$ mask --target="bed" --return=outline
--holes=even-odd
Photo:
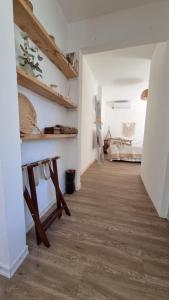
[[[124,141],[124,140],[119,141],[112,139],[109,142],[109,146],[107,152],[109,161],[120,161],[137,162],[141,162],[142,156],[142,144],[140,144],[136,142],[133,141],[133,142]]]

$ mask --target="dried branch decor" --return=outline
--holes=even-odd
[[[21,61],[20,64],[20,66],[33,75],[33,76],[42,78],[42,70],[39,65],[39,62],[43,60],[43,58],[40,54],[39,56],[39,49],[36,47],[30,46],[29,42],[29,38],[27,34],[25,33],[21,33],[21,35],[23,39],[23,44],[20,44],[20,47],[23,53],[19,57]],[[39,74],[35,74],[34,71],[37,71],[38,73]]]

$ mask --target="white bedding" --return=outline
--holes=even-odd
[[[112,142],[109,147],[108,150],[108,159],[111,161],[115,160],[119,160],[133,162],[141,162],[142,156],[142,145],[134,142],[131,145],[127,144],[117,143],[117,144]]]

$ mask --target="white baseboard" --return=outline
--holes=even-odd
[[[28,255],[29,254],[28,247],[27,245],[25,248],[16,259],[12,264],[11,266],[1,265],[0,263],[0,275],[4,276],[5,277],[10,279],[14,275],[17,270],[21,265],[25,259]]]
[[[81,176],[94,164],[95,160],[95,159],[91,161],[86,167],[82,169],[80,173],[81,175]]]

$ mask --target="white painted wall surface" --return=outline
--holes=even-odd
[[[153,58],[151,67],[150,84],[150,95],[148,100],[145,132],[143,161],[141,173],[144,184],[150,197],[151,198],[158,213],[162,217],[167,217],[169,200],[169,191],[168,187],[169,177],[168,157],[169,153],[169,138],[168,134],[169,122],[169,103],[168,99],[169,95],[169,86],[168,82],[169,74],[169,42],[163,43],[157,46]]]
[[[41,159],[56,156],[60,156],[61,158],[58,162],[59,179],[62,191],[65,192],[65,170],[69,168],[77,169],[77,138],[73,139],[69,139],[54,141],[23,142],[21,147],[22,157],[22,164],[32,162]],[[23,93],[32,103],[37,113],[38,123],[38,127],[43,130],[44,127],[51,126],[58,124],[68,125],[77,127],[77,111],[70,111],[22,87],[19,87],[19,92]],[[68,33],[68,27],[64,16],[56,0],[52,0],[48,1],[44,0],[39,1],[33,0],[34,12],[36,16],[48,32],[54,36],[57,44],[64,53],[66,52]],[[70,89],[70,96],[74,102],[78,102],[78,80],[67,80],[66,78],[52,62],[41,52],[44,59],[41,65],[43,72],[43,82],[49,85],[52,84],[57,84],[59,92],[65,96],[68,96],[68,92]],[[38,198],[40,213],[43,215],[55,201],[55,195],[53,186],[50,181],[41,181],[37,189]],[[20,35],[20,31],[15,25],[15,33],[16,55],[21,54],[20,49],[20,43],[22,40]],[[25,206],[26,216],[26,226],[28,230],[32,224],[32,219]]]
[[[96,130],[96,126],[94,123],[96,119],[95,110],[95,96],[97,95],[98,91],[98,85],[86,61],[85,57],[83,57],[82,81],[82,92],[81,125],[81,173],[82,173],[89,167],[91,163],[93,163],[96,158],[96,149],[92,146],[94,146],[93,141],[94,143],[94,135]]]
[[[107,133],[109,127],[113,137],[118,137],[122,136],[122,122],[135,122],[136,124],[135,140],[139,142],[139,143],[143,143],[144,132],[145,122],[146,110],[147,102],[140,99],[141,94],[144,89],[148,87],[149,82],[144,82],[137,85],[107,87],[103,87],[103,101],[104,105],[103,112],[103,137],[105,137]],[[112,109],[112,102],[107,102],[107,101],[124,99],[131,100],[131,108],[127,109]]]
[[[28,253],[26,242],[25,220],[24,213],[24,204],[22,196],[21,156],[20,149],[19,125],[18,110],[17,85],[16,82],[16,65],[15,61],[13,21],[12,1],[8,0],[4,1],[0,0],[0,17],[1,23],[0,38],[2,42],[0,49],[0,107],[1,105],[0,114],[0,196],[0,273],[10,278],[22,262]]]
[[[48,1],[44,0],[36,1],[38,0],[31,0],[31,1],[33,5],[35,14],[48,32],[55,37],[57,44],[62,51],[65,52],[67,48],[68,29],[67,22],[58,2],[58,0],[52,0]]]
[[[95,53],[99,51],[118,49],[140,45],[142,45],[164,41],[168,38],[169,34],[169,0],[161,3],[156,3],[135,8],[121,11],[114,13],[69,24],[68,31],[68,51],[76,51],[82,54]],[[79,116],[81,115],[82,99],[82,83],[79,81]],[[81,138],[79,141],[78,150],[81,154]]]
[[[87,53],[92,52],[103,51],[123,48],[133,46],[165,41],[169,35],[169,0],[166,1],[126,10],[122,10],[118,12],[73,23],[69,25],[69,50],[76,49],[84,49]]]
[[[8,0],[4,1],[0,0],[0,17],[3,30],[0,31],[2,43],[1,48],[1,67],[0,71],[1,85],[1,109],[0,113],[1,131],[1,143],[0,152],[1,156],[0,173],[0,202],[1,206],[0,215],[0,225],[1,229],[0,236],[0,263],[9,277],[26,254],[25,230],[23,208],[22,189],[20,163],[21,165],[19,131],[16,86],[15,66],[12,23],[12,1]],[[45,0],[38,1],[32,0],[35,14],[50,33],[54,35],[59,46],[65,52],[68,47],[71,50],[92,47],[96,49],[114,49],[164,40],[168,36],[169,10],[169,3],[151,5],[136,9],[129,10],[85,21],[72,24],[68,26],[56,0],[45,1]],[[64,172],[66,168],[77,168],[77,140],[71,141],[57,141],[26,143],[22,143],[22,163],[30,162],[34,160],[56,155],[60,155],[62,159],[59,163],[59,172],[62,190],[64,190]],[[77,126],[77,113],[68,112],[59,106],[45,100],[39,96],[25,89],[21,88],[19,90],[25,93],[30,99],[37,110],[38,116],[38,124],[40,128],[49,125],[63,121],[64,124]],[[65,95],[67,95],[68,87],[67,81],[61,72],[43,55],[45,59],[43,63],[44,75],[43,79],[46,84],[55,83],[59,85],[59,90]],[[52,202],[54,195],[50,183],[42,182],[38,188],[38,194],[41,204],[41,212],[45,211]],[[97,84],[89,71],[86,70],[85,77],[88,73],[91,82],[85,84],[91,91],[90,95],[83,94],[83,98],[89,101],[88,96],[94,95],[97,89]],[[76,101],[78,100],[78,81],[70,81],[73,86],[70,96]],[[90,160],[94,159],[94,152],[89,154],[88,149],[85,160],[80,167],[85,167]],[[84,124],[93,121],[93,109],[88,111],[89,115],[84,115]],[[87,139],[87,145],[91,147],[91,130],[89,135],[84,135]],[[26,212],[26,221],[28,229],[31,220]],[[82,142],[82,154],[86,147],[85,139]],[[11,186],[9,190],[8,186],[10,182]],[[86,129],[83,126],[82,132]],[[160,23],[156,21],[160,19]],[[6,87],[10,85],[10,89]],[[92,101],[88,103],[92,105]],[[81,89],[79,92],[81,96]]]

